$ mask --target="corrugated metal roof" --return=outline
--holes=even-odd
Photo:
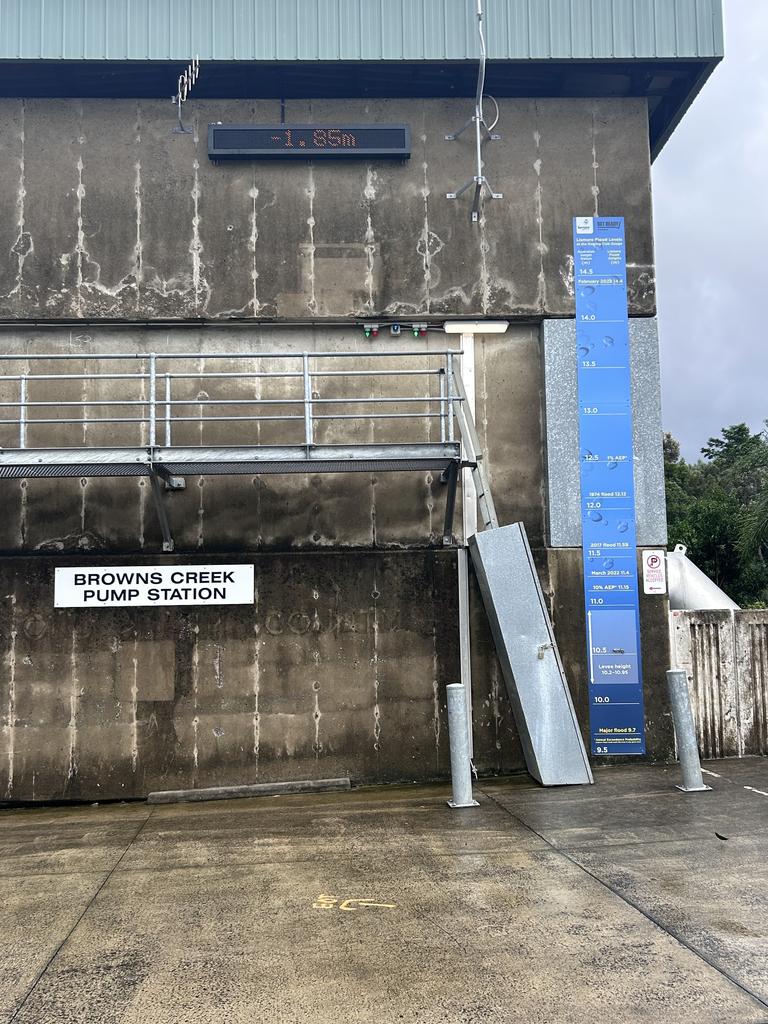
[[[0,60],[183,61],[196,54],[204,61],[434,61],[475,59],[478,53],[473,0],[0,0]],[[712,59],[723,55],[722,0],[486,0],[490,57],[497,60],[670,59]]]

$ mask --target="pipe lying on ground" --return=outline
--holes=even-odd
[[[166,804],[209,801],[312,792],[333,792],[351,790],[350,778],[346,777],[335,779],[295,781],[189,790],[151,792],[146,799],[148,804]]]

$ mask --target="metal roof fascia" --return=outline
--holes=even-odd
[[[707,64],[704,71],[700,74],[686,95],[685,100],[680,105],[667,123],[664,130],[655,141],[651,150],[651,160],[654,162],[696,99],[706,83],[721,62],[723,58],[719,57]]]
[[[187,60],[196,53],[206,61],[260,60],[423,60],[474,59],[477,51],[471,0],[0,0],[0,59],[157,60]],[[494,59],[598,59],[711,58],[723,56],[723,0],[486,0],[489,52]]]

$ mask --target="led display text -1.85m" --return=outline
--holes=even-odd
[[[237,125],[213,124],[209,127],[209,157],[214,160],[290,159],[406,159],[410,157],[410,132],[407,125],[308,125],[290,124],[268,125]]]

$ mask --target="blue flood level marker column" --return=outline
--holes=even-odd
[[[624,218],[580,217],[574,219],[574,236],[578,371],[582,532],[589,682],[591,748],[593,755],[632,755],[645,753],[644,718],[640,640],[629,337]]]

